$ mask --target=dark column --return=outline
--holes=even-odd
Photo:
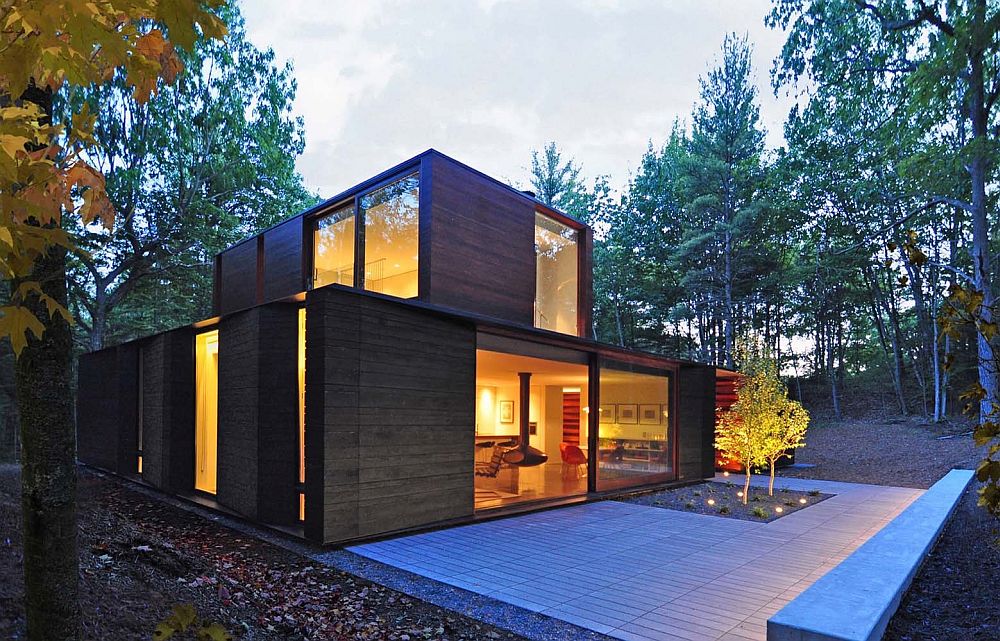
[[[530,381],[532,374],[528,372],[519,372],[519,400],[520,404],[519,419],[519,448],[523,450],[529,445],[530,398]]]

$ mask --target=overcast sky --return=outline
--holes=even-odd
[[[553,140],[582,166],[586,178],[608,173],[616,187],[625,182],[650,141],[660,146],[675,118],[687,119],[698,96],[698,78],[716,59],[726,32],[748,33],[755,46],[756,73],[769,145],[781,144],[781,128],[790,100],[772,96],[769,69],[783,42],[783,35],[764,26],[768,0],[457,0],[447,1],[327,0],[244,0],[242,4],[250,40],[293,62],[298,83],[295,111],[305,119],[306,151],[297,163],[308,187],[326,198],[431,146],[495,177],[526,184],[531,150]]]

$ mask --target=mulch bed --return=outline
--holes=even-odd
[[[730,482],[724,483],[709,482],[670,489],[621,497],[614,500],[648,506],[758,522],[770,522],[833,496],[816,491],[802,492],[783,489],[774,489],[774,496],[769,496],[767,488],[751,484],[748,503],[744,505],[742,501],[743,484]]]
[[[945,529],[944,533],[918,573],[903,599],[884,636],[885,641],[998,641],[1000,635],[1000,521],[976,506],[977,483],[973,481]],[[927,488],[953,468],[974,469],[982,455],[967,434],[971,427],[963,422],[935,424],[915,419],[896,419],[882,422],[853,421],[817,423],[807,434],[807,447],[797,451],[796,461],[817,465],[806,470],[781,470],[779,475],[910,487]]]
[[[237,640],[303,639],[415,641],[422,639],[465,640],[523,638],[314,562],[294,552],[241,533],[87,471],[81,469],[78,501],[81,569],[80,596],[84,639],[150,639],[155,626],[178,604],[193,604],[202,620],[221,623]],[[19,482],[16,466],[0,467],[0,638],[24,638]]]

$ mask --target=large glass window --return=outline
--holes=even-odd
[[[536,277],[536,288],[534,308],[534,326],[575,336],[578,332],[577,306],[578,302],[578,231],[536,212],[535,221]]]
[[[410,298],[418,296],[418,284],[419,176],[414,173],[367,194],[360,199],[360,206],[364,222],[364,289],[404,298]]]
[[[602,366],[600,373],[600,401],[598,425],[598,490],[655,481],[673,473],[673,445],[669,397],[670,379],[669,375],[640,371],[626,365]]]
[[[579,362],[581,354],[569,354],[577,363],[480,349],[476,354],[475,509],[479,510],[505,506],[522,502],[585,494],[587,490],[588,366]]]
[[[355,237],[355,220],[353,203],[319,218],[314,222],[313,265],[313,287],[319,287],[330,284],[337,284],[354,287]]]
[[[196,370],[195,375],[196,397],[195,455],[196,463],[195,488],[212,494],[216,493],[217,477],[217,429],[218,407],[218,331],[214,330],[196,335]]]

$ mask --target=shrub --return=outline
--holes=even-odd
[[[751,512],[752,515],[758,518],[767,519],[768,515],[767,511],[762,507],[756,505]]]

